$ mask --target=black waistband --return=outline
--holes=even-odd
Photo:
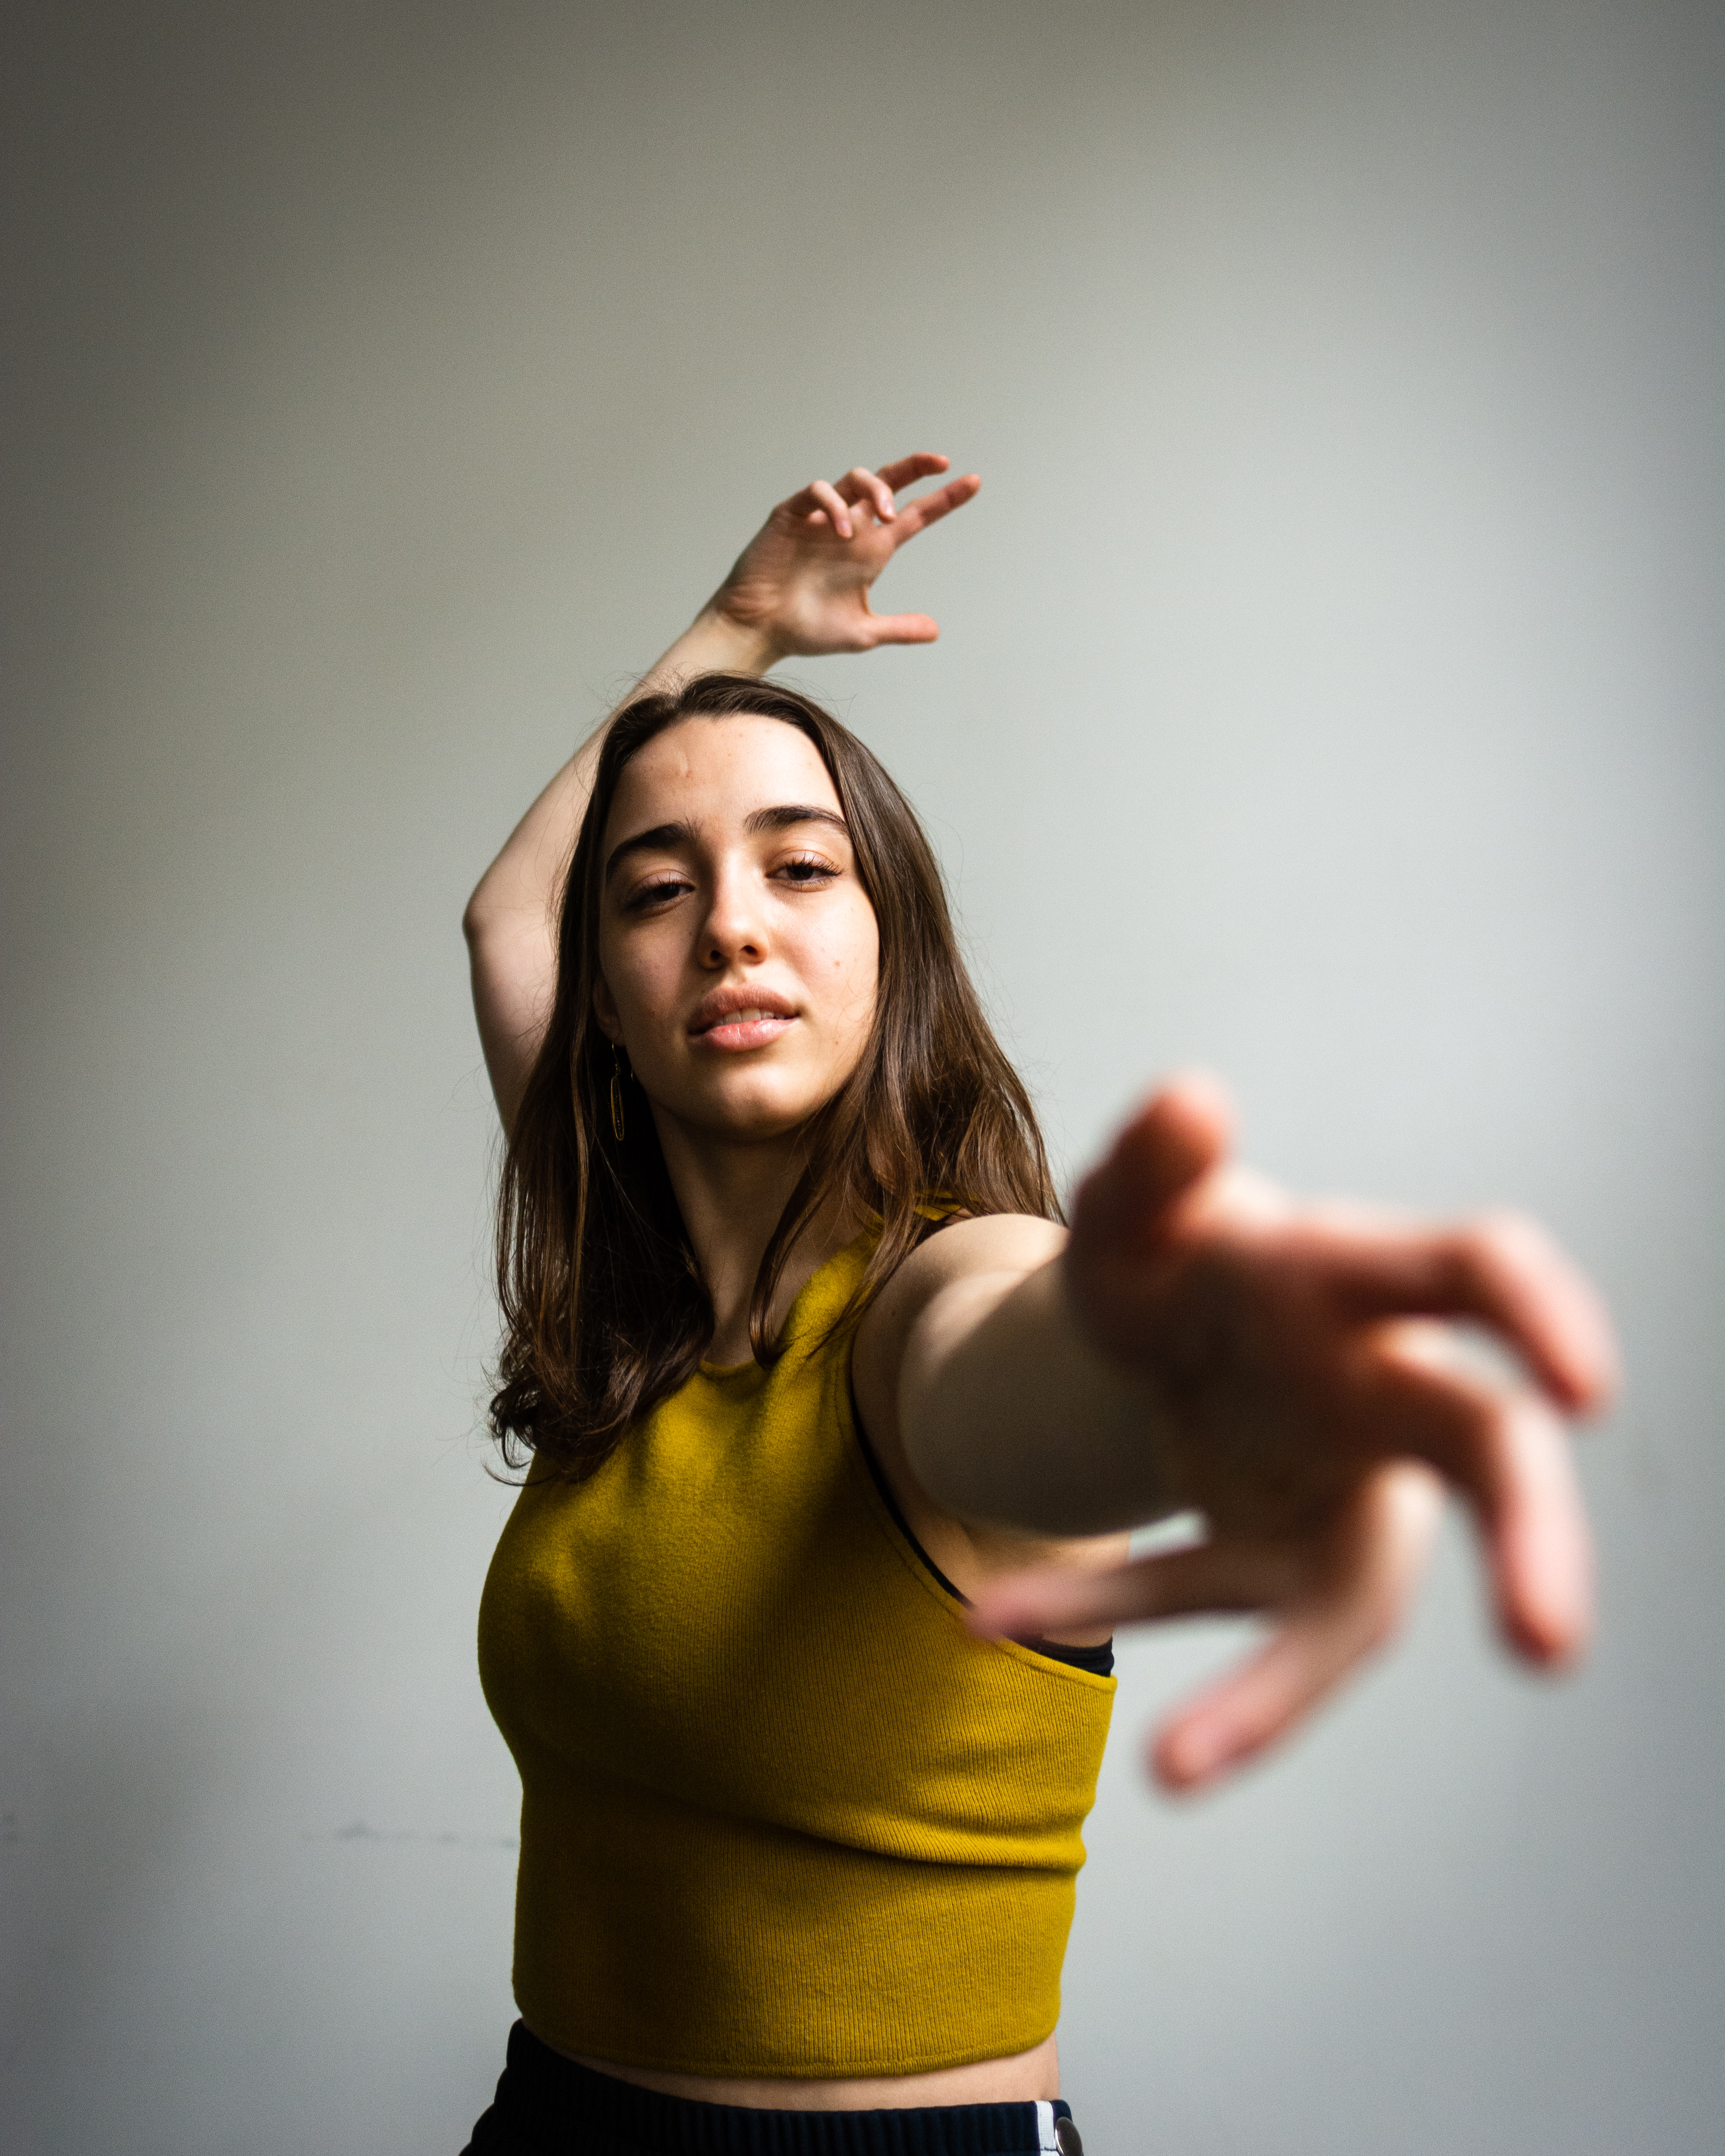
[[[510,2034],[506,2073],[499,2085],[497,2103],[475,2129],[473,2156],[487,2150],[529,2147],[579,2152],[626,2148],[642,2156],[1036,2156],[1040,2139],[1034,2102],[845,2112],[768,2110],[666,2097],[588,2069],[552,2050],[518,2022]],[[1070,2117],[1068,2106],[1056,2101],[1055,2115]]]

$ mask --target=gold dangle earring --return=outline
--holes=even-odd
[[[624,1140],[625,1131],[623,1087],[623,1070],[619,1047],[614,1043],[614,1070],[610,1080],[609,1094],[610,1116],[614,1137],[619,1143]]]

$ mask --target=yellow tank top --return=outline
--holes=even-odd
[[[776,1365],[703,1368],[631,1430],[620,1448],[583,1484],[529,1479],[505,1528],[481,1600],[479,1657],[486,1698],[520,1768],[523,1788],[514,1971],[516,1997],[527,2025],[552,2045],[624,2064],[706,2074],[821,2077],[916,2072],[1016,2053],[1044,2040],[1058,2020],[1060,1972],[1116,1683],[1012,1643],[981,1641],[892,1517],[860,1447],[850,1396],[850,1331],[828,1337],[866,1264],[867,1235],[821,1267],[796,1300]]]

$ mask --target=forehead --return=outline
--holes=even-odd
[[[716,719],[698,716],[678,721],[652,739],[623,769],[608,819],[603,841],[608,848],[631,833],[673,821],[717,825],[737,824],[759,808],[795,803],[841,812],[836,792],[815,746],[798,727],[764,716],[744,715]]]

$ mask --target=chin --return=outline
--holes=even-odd
[[[759,1142],[788,1136],[799,1128],[830,1098],[834,1087],[819,1089],[784,1082],[764,1074],[738,1074],[738,1081],[702,1098],[671,1107],[670,1111],[690,1127],[716,1137]]]

